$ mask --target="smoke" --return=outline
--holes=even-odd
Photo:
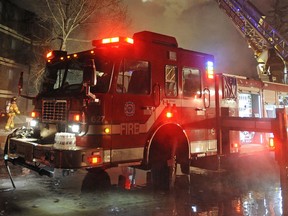
[[[216,72],[221,73],[227,73],[252,77],[257,77],[256,67],[257,63],[252,50],[248,48],[248,45],[245,40],[229,18],[218,6],[216,0],[129,0],[125,0],[128,6],[129,13],[132,19],[132,26],[130,30],[130,34],[139,31],[147,30],[169,35],[176,37],[180,47],[187,49],[208,53],[214,55],[216,66]]]
[[[205,4],[210,1],[208,0],[196,0],[192,1],[186,0],[176,0],[178,1],[172,0],[142,0],[143,3],[148,2],[152,3],[152,2],[161,7],[161,6],[164,7],[164,11],[163,15],[166,16],[171,16],[175,18],[179,16],[188,8],[202,4]]]

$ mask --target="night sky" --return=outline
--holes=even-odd
[[[240,75],[257,78],[257,74],[256,67],[257,63],[252,50],[248,48],[248,45],[229,17],[219,8],[215,0],[123,0],[128,6],[128,11],[132,21],[131,26],[124,30],[124,34],[131,36],[136,32],[146,30],[169,35],[176,37],[180,47],[211,54],[215,56],[215,72],[220,73],[226,73]],[[251,0],[256,6],[260,10],[265,14],[269,9],[274,0]],[[23,1],[24,0],[10,0],[25,7],[32,8],[36,4],[28,5],[29,0]],[[35,3],[35,0],[31,1]]]
[[[131,33],[144,30],[154,31],[159,33],[171,35],[177,38],[179,46],[188,49],[209,53],[215,55],[215,60],[216,72],[223,73],[227,73],[241,75],[251,77],[257,77],[256,67],[257,63],[252,50],[248,48],[248,45],[229,17],[219,8],[215,0],[124,0],[128,5],[129,12],[133,20]],[[265,14],[269,8],[273,0],[253,0],[252,2]]]

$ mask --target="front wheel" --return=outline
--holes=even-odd
[[[153,190],[156,191],[168,191],[172,189],[173,189],[176,177],[176,172],[175,165],[171,166],[170,166],[166,163],[164,162],[160,164],[152,164],[151,168],[152,180]]]
[[[176,177],[176,157],[175,150],[173,150],[175,146],[176,145],[173,145],[172,139],[167,139],[165,143],[155,142],[153,144],[150,151],[150,161],[151,167],[152,183],[154,191],[160,190],[161,191],[167,191],[171,190],[174,186],[175,181]]]

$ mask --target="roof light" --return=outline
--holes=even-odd
[[[134,43],[134,39],[130,38],[126,37],[128,38],[125,38],[125,41],[128,43],[133,44]]]
[[[53,53],[51,50],[50,53],[49,51],[46,55],[47,60],[48,59],[52,57]]]
[[[92,43],[93,46],[97,46],[110,45],[122,45],[133,44],[134,42],[135,41],[131,38],[127,37],[114,37],[110,38],[105,38],[101,40],[93,40]]]
[[[51,60],[57,57],[58,58],[62,60],[64,60],[67,55],[67,52],[65,51],[58,50],[54,50],[52,51],[51,51],[46,54],[46,59],[47,57],[48,62],[51,62],[48,60]]]
[[[212,61],[208,61],[207,64],[206,68],[207,74],[208,79],[213,79],[214,77],[214,69],[213,62]]]

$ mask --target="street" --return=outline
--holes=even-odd
[[[67,176],[63,177],[61,171],[53,178],[49,178],[21,168],[17,166],[10,165],[12,174],[17,188],[13,191],[4,191],[12,186],[2,160],[1,161],[1,175],[0,184],[2,192],[0,194],[0,215],[22,216],[45,215],[83,215],[112,216],[116,215],[135,216],[139,215],[156,216],[164,216],[218,215],[222,216],[245,215],[253,216],[258,215],[269,215],[278,216],[282,215],[282,201],[281,188],[279,180],[279,171],[272,155],[267,153],[241,158],[234,164],[236,168],[231,171],[211,171],[195,168],[191,168],[191,181],[190,188],[186,176],[178,176],[176,183],[175,190],[168,193],[161,193],[155,192],[145,183],[146,172],[137,170],[136,175],[135,186],[128,190],[123,189],[117,185],[117,169],[109,170],[112,186],[109,188],[88,193],[81,193],[82,181],[87,171],[81,170],[71,173]]]

